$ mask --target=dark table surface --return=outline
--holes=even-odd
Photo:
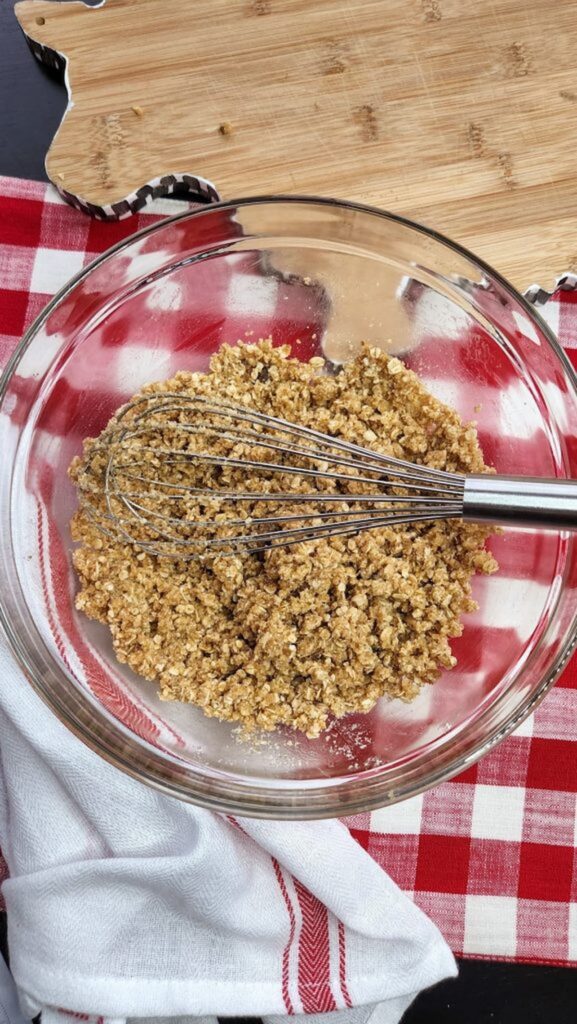
[[[483,961],[461,961],[458,979],[442,983],[419,997],[404,1017],[403,1024],[539,1024],[573,1024],[577,1019],[577,971],[565,968],[511,964]],[[30,54],[13,14],[14,0],[0,0],[0,174],[45,181],[44,156],[66,106],[66,93],[61,82],[42,68]],[[5,949],[5,922],[0,919],[0,948]]]

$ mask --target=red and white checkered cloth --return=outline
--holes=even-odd
[[[438,925],[455,953],[470,956],[577,965],[577,663],[573,659],[552,692],[530,720],[478,764],[454,780],[399,805],[347,820],[353,836]],[[176,212],[176,204],[161,200],[136,217],[117,223],[96,222],[67,206],[48,185],[0,178],[0,367],[4,365],[24,331],[56,289],[97,254],[157,217]],[[566,286],[557,290],[542,312],[577,365],[577,292]]]

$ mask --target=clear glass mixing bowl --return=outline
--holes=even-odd
[[[83,438],[97,434],[115,409],[145,382],[167,377],[178,369],[203,370],[220,343],[271,335],[303,359],[320,353],[337,363],[350,358],[365,339],[403,357],[435,395],[453,405],[466,420],[476,420],[486,459],[503,473],[577,477],[577,395],[573,370],[541,318],[500,276],[458,246],[407,220],[354,204],[306,198],[265,198],[223,204],[158,223],[102,255],[58,294],[29,331],[0,381],[1,618],[16,656],[29,679],[57,716],[103,757],[139,779],[175,796],[227,812],[275,818],[309,818],[354,813],[408,797],[454,774],[492,747],[530,712],[556,678],[573,646],[576,629],[576,548],[572,535],[509,529],[491,542],[502,569],[496,576],[474,580],[479,611],[466,617],[465,633],[452,644],[459,664],[410,704],[383,699],[369,715],[343,718],[315,741],[281,731],[254,745],[238,740],[230,725],[208,719],[195,707],[159,702],[155,688],[116,662],[107,630],[75,612],[69,521],[76,499],[66,471]]]

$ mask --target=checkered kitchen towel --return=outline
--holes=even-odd
[[[420,796],[390,808],[355,817],[347,822],[353,836],[440,928],[455,953],[470,956],[577,965],[576,797],[577,793],[577,677],[575,660],[531,719],[487,757],[458,778]],[[148,211],[124,222],[107,224],[91,220],[62,203],[49,186],[0,178],[0,365],[4,363],[28,324],[58,287],[102,250],[141,227],[153,216],[176,212],[176,205],[167,201],[156,203]],[[569,279],[541,309],[572,357],[572,347],[577,347],[577,294]]]

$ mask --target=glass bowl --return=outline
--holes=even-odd
[[[404,358],[437,397],[454,406],[465,420],[475,420],[486,459],[501,473],[577,477],[577,397],[574,372],[547,327],[523,298],[494,271],[460,247],[416,224],[362,205],[312,198],[274,197],[219,204],[156,224],[110,250],[73,279],[50,303],[26,335],[0,382],[1,618],[12,648],[29,680],[59,718],[109,762],[166,793],[227,813],[289,819],[351,814],[403,799],[458,773],[518,725],[551,686],[571,652],[576,633],[576,548],[572,535],[510,528],[490,542],[501,568],[497,575],[473,581],[479,611],[466,616],[464,634],[452,644],[459,664],[410,704],[382,699],[369,715],[351,715],[337,722],[317,741],[282,730],[254,744],[239,740],[232,726],[206,717],[197,708],[159,701],[155,687],[116,662],[107,630],[75,612],[69,521],[76,499],[66,469],[84,437],[97,435],[115,409],[146,382],[167,377],[179,369],[206,370],[211,353],[222,343],[271,336],[304,359],[321,353],[336,364],[350,358],[364,339]]]

